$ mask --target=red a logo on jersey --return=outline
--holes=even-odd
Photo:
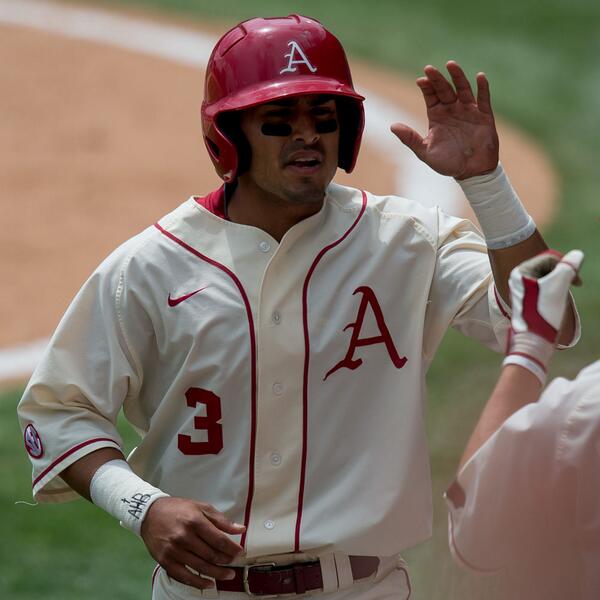
[[[348,324],[344,329],[344,331],[351,327],[353,331],[348,350],[344,358],[328,371],[323,380],[325,381],[330,375],[339,369],[344,368],[354,370],[361,366],[364,361],[360,358],[354,359],[354,353],[358,347],[379,344],[383,343],[395,367],[399,369],[403,367],[407,361],[407,357],[400,357],[396,349],[388,329],[380,306],[374,292],[370,287],[364,286],[360,286],[353,292],[353,296],[359,292],[363,295],[355,322]],[[375,318],[380,335],[372,337],[359,338],[361,331],[367,308],[369,305],[375,317]]]

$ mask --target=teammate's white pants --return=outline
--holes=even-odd
[[[291,595],[281,596],[282,600],[310,598],[321,598],[325,600],[408,600],[410,596],[410,582],[406,564],[400,557],[387,557],[382,559],[375,575],[355,583],[346,589],[327,593],[317,590],[301,595]],[[219,592],[213,589],[202,591],[180,583],[170,578],[163,569],[159,568],[155,575],[153,585],[152,600],[192,600],[212,598],[223,600],[249,600],[250,596],[244,593],[230,592]],[[337,577],[334,567],[333,577]]]

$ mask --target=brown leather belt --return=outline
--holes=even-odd
[[[283,565],[276,565],[272,563],[263,563],[241,567],[231,567],[235,572],[235,578],[231,580],[216,580],[216,586],[219,591],[244,592],[251,596],[294,594],[302,594],[309,591],[323,588],[323,580],[320,561]],[[352,574],[355,581],[368,577],[376,572],[379,564],[379,558],[370,556],[349,556]]]

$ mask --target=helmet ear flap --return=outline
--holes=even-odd
[[[238,177],[249,169],[251,161],[251,147],[241,127],[241,111],[231,111],[222,113],[217,117],[217,126],[227,140],[232,144],[237,156],[237,168],[233,177]]]
[[[339,151],[339,155],[338,166],[349,173],[353,170],[356,160],[364,126],[364,113],[360,104],[355,99],[339,96],[336,99],[336,106],[340,130]]]
[[[216,122],[210,125],[204,137],[205,145],[220,177],[226,182],[231,182],[237,177],[238,171],[238,155],[236,147],[222,131]]]

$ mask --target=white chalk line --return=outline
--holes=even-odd
[[[196,67],[204,68],[217,38],[209,34],[177,26],[158,24],[138,18],[124,16],[97,9],[67,6],[44,0],[0,0],[0,23],[34,28],[72,38],[102,43]],[[463,213],[464,200],[453,181],[436,173],[419,160],[393,136],[389,129],[391,123],[400,121],[418,129],[422,124],[386,99],[365,88],[361,88],[361,93],[366,96],[365,106],[366,124],[364,137],[367,143],[383,150],[395,162],[396,186],[395,193],[418,200],[428,206],[439,205],[451,214]],[[0,350],[0,381],[29,376],[38,363],[48,343],[48,338]]]

